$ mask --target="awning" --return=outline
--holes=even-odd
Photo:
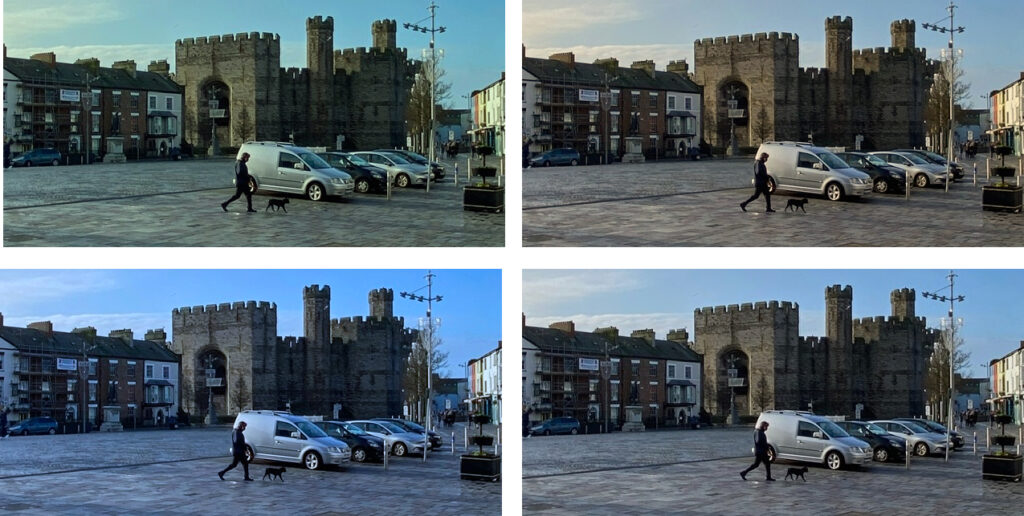
[[[687,380],[668,380],[667,385],[671,386],[675,385],[688,386],[695,386],[697,385]]]
[[[696,115],[691,112],[687,111],[674,110],[667,113],[667,117],[685,117],[696,118]]]
[[[147,117],[170,117],[177,118],[177,115],[171,112],[167,111],[151,111],[147,113]]]
[[[152,385],[158,386],[174,386],[171,382],[161,379],[153,379],[145,382],[146,387]]]

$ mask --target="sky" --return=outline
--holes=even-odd
[[[853,318],[891,316],[890,292],[903,287],[916,290],[916,315],[926,317],[928,327],[940,328],[940,319],[947,316],[949,303],[923,298],[923,291],[949,296],[949,270],[928,270],[523,270],[523,308],[528,326],[547,327],[551,322],[573,320],[580,331],[590,331],[600,327],[615,326],[626,336],[635,329],[653,328],[658,339],[664,339],[669,330],[685,328],[695,340],[693,310],[704,307],[777,300],[795,302],[799,304],[800,336],[825,336],[824,298],[826,287],[837,284],[851,286],[853,291]],[[958,332],[970,357],[966,374],[972,377],[986,377],[986,367],[981,366],[1018,348],[1024,337],[1024,304],[1020,291],[1024,284],[1024,270],[955,270],[954,296],[966,296],[963,302],[955,303],[954,317],[964,321]]]
[[[106,68],[120,60],[132,59],[144,70],[151,60],[167,59],[174,71],[174,44],[177,39],[247,32],[269,32],[281,35],[281,67],[306,67],[305,19],[319,15],[333,16],[335,27],[334,49],[372,46],[371,23],[380,19],[395,19],[398,27],[396,38],[399,47],[408,48],[410,58],[420,59],[422,50],[429,48],[429,35],[403,28],[403,22],[430,27],[429,0],[293,0],[249,0],[241,3],[221,0],[149,0],[141,1],[107,0],[3,0],[3,42],[8,48],[8,56],[26,58],[35,53],[54,51],[59,62],[73,62],[78,58],[97,57]],[[462,0],[436,0],[436,26],[444,26],[446,31],[435,36],[436,48],[445,50],[441,65],[453,89],[444,107],[466,109],[469,100],[461,98],[499,79],[504,68],[505,31],[503,2]]]
[[[419,318],[425,318],[427,303],[402,298],[399,293],[404,291],[427,297],[427,270],[13,270],[0,270],[0,309],[6,326],[25,327],[32,322],[51,321],[55,331],[69,332],[77,327],[94,326],[100,335],[128,327],[140,341],[149,329],[163,328],[173,342],[171,313],[174,308],[245,301],[266,301],[277,304],[278,336],[302,336],[302,288],[314,284],[331,286],[331,318],[369,315],[368,293],[373,289],[390,288],[394,290],[394,315],[405,318],[406,328],[418,328]],[[447,370],[448,377],[465,377],[463,364],[496,348],[501,337],[501,272],[497,270],[434,270],[433,295],[442,297],[442,301],[433,303],[433,317],[442,319],[436,333],[441,342],[438,352],[448,352]]]
[[[752,0],[639,0],[628,2],[613,0],[590,0],[582,10],[580,2],[563,0],[523,0],[523,40],[529,57],[545,58],[556,52],[573,51],[578,61],[591,62],[598,58],[617,57],[623,67],[640,60],[653,59],[658,70],[663,70],[670,60],[686,59],[694,73],[693,42],[697,39],[764,32],[790,32],[800,36],[800,67],[825,67],[824,23],[826,18],[837,15],[853,17],[853,49],[891,46],[890,22],[901,19],[916,20],[916,46],[927,50],[928,57],[938,59],[940,50],[948,46],[948,35],[923,29],[921,22],[948,27],[948,0],[863,0],[856,2],[832,0],[796,0],[774,1]],[[1024,17],[1024,2],[1017,0],[958,0],[953,23],[966,31],[955,35],[955,46],[965,51],[959,65],[965,67],[964,80],[971,84],[971,91],[964,103],[978,109],[988,109],[988,94],[1019,79],[1024,67],[1024,35],[1020,24]]]

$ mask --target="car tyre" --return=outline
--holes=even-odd
[[[574,159],[573,158],[570,162],[570,166],[577,166],[578,164],[578,160]]]
[[[48,434],[50,435],[54,435],[56,434],[56,430],[55,428],[52,428],[48,429]]]
[[[409,176],[406,174],[399,174],[396,179],[396,186],[402,188],[406,188],[409,186],[410,182]]]
[[[842,186],[834,182],[830,182],[832,183],[827,184],[825,190],[827,198],[832,201],[841,201],[844,195],[843,191]]]
[[[367,452],[363,447],[359,446],[352,449],[351,458],[353,461],[361,463],[367,461]]]
[[[548,167],[552,166],[551,165],[551,162],[549,160],[545,160],[547,161],[544,161],[543,166]]]
[[[314,451],[310,451],[305,454],[303,458],[303,465],[309,470],[315,470],[323,468],[323,463],[322,459],[318,453]]]
[[[914,447],[914,451],[915,455],[923,457],[928,456],[930,451],[927,444],[923,442],[918,442]]]
[[[569,433],[572,435],[577,435],[578,433],[578,429],[574,428],[571,428]]]
[[[874,452],[874,457],[873,457],[876,462],[887,462],[889,458],[889,454],[887,448],[879,446],[881,447],[876,448]]]
[[[548,436],[552,435],[551,434],[551,430],[550,429],[546,429],[545,431],[544,429],[543,435]]]
[[[245,459],[246,463],[252,463],[255,459],[255,455],[253,450],[250,445],[249,447],[247,444],[245,451]]]
[[[355,191],[359,193],[365,193],[369,192],[370,188],[370,184],[368,180],[364,178],[358,178],[355,183]]]
[[[833,470],[838,470],[842,468],[843,464],[843,459],[842,454],[834,450],[827,453],[825,459],[825,464],[828,469]]]
[[[55,159],[51,162],[52,166],[59,166],[59,160]]]
[[[318,201],[322,200],[325,195],[323,186],[319,183],[313,182],[307,186],[306,191],[306,195],[309,200],[314,201]]]
[[[876,193],[885,194],[888,190],[888,182],[884,179],[880,178],[875,180],[874,185],[874,190]]]
[[[408,448],[404,443],[398,442],[393,445],[392,454],[399,457],[404,456],[408,453]]]
[[[927,175],[923,173],[918,173],[914,178],[914,185],[920,188],[924,188],[929,186],[929,179]]]
[[[777,189],[777,185],[775,181],[772,177],[769,177],[767,181],[767,187],[770,194],[774,194],[775,193]]]

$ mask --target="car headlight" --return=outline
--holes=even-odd
[[[331,178],[330,181],[333,184],[344,184],[344,180],[341,178]]]
[[[332,453],[341,453],[341,449],[338,447],[333,447],[333,446],[328,448],[328,451]]]
[[[382,448],[382,443],[371,442],[370,445],[371,447],[376,448]]]

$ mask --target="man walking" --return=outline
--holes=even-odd
[[[0,439],[6,439],[8,436],[8,410],[5,406],[0,412]]]
[[[248,207],[247,212],[257,212],[252,208],[251,201],[251,192],[249,188],[250,177],[248,171],[246,163],[250,157],[250,153],[243,153],[235,165],[236,183],[235,181],[236,190],[235,195],[220,205],[225,212],[227,211],[227,205],[236,200],[243,195],[245,195]]]
[[[254,479],[250,477],[248,469],[248,463],[246,460],[246,445],[243,433],[247,425],[243,420],[232,432],[232,451],[233,461],[228,467],[217,473],[221,480],[224,480],[224,474],[228,471],[234,468],[241,462],[244,470],[244,481],[253,481]]]
[[[754,439],[755,461],[751,466],[741,472],[740,475],[743,480],[746,480],[746,474],[755,469],[763,462],[766,470],[766,481],[776,481],[771,477],[767,438],[765,433],[770,424],[766,421],[762,421],[759,427],[755,430]]]
[[[762,152],[755,162],[755,172],[754,176],[755,186],[755,193],[748,199],[740,204],[741,209],[745,212],[747,204],[758,198],[762,193],[764,195],[766,204],[766,213],[772,213],[776,211],[771,208],[770,193],[768,186],[768,175],[765,163],[769,156],[767,152]]]

